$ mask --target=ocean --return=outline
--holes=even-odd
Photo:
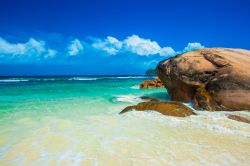
[[[19,165],[27,166],[48,165],[75,165],[115,166],[136,165],[140,166],[177,165],[202,165],[206,166],[250,165],[250,129],[249,124],[228,119],[226,115],[231,114],[250,116],[249,112],[218,112],[194,111],[199,115],[193,115],[185,118],[166,116],[153,111],[138,112],[133,111],[120,115],[120,111],[127,106],[143,101],[139,96],[147,96],[166,101],[170,100],[166,88],[150,89],[139,89],[138,84],[147,79],[153,79],[155,76],[83,76],[49,77],[0,77],[0,166]],[[191,103],[184,103],[191,107]]]

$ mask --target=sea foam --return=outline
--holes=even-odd
[[[139,97],[141,96],[131,95],[117,95],[116,97],[116,101],[121,102],[134,103],[144,101]]]
[[[132,89],[139,89],[140,88],[139,85],[135,85],[130,87]]]

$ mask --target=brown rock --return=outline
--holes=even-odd
[[[163,61],[158,64],[157,71],[159,77],[162,81],[167,89],[172,99],[180,101],[190,102],[194,102],[195,107],[198,109],[203,109],[213,111],[225,110],[229,111],[244,110],[250,110],[250,51],[241,49],[213,48],[207,48],[199,50],[185,53],[169,60]]]
[[[139,88],[163,88],[164,86],[160,79],[158,77],[154,80],[146,80],[142,82],[139,86],[141,87]]]
[[[145,96],[144,96],[139,97],[143,100],[155,102],[159,101],[159,100],[151,97]]]
[[[228,118],[234,120],[241,122],[248,123],[250,124],[250,120],[245,117],[244,117],[237,115],[229,115]]]
[[[173,101],[169,102],[162,102],[156,101],[158,102],[154,102],[150,101],[152,102],[142,102],[136,105],[130,106],[127,107],[120,112],[120,114],[130,111],[134,109],[134,110],[139,111],[151,110],[159,112],[163,114],[163,115],[167,115],[179,117],[184,117],[192,115],[196,115],[195,114],[192,109],[191,109],[183,104],[182,103]]]

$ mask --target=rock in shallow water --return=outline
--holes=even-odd
[[[151,97],[145,96],[141,96],[140,99],[152,102],[158,102],[159,100]]]
[[[192,109],[191,109],[183,104],[182,103],[173,101],[169,102],[154,101],[151,101],[147,102],[142,102],[136,105],[126,107],[124,110],[119,113],[121,114],[132,110],[141,111],[151,110],[156,111],[165,115],[167,115],[179,117],[184,117],[192,115],[196,115],[195,114]]]
[[[198,109],[203,109],[213,111],[225,110],[229,111],[244,110],[250,110],[250,51],[241,49],[211,48],[207,48],[199,50],[185,53],[174,58],[160,62],[157,67],[158,75],[166,87],[172,99],[179,101],[190,102],[194,102],[195,107]]]
[[[141,88],[163,88],[164,86],[164,85],[158,77],[156,79],[152,80],[146,80],[142,82],[139,86]]]

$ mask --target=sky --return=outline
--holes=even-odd
[[[143,74],[148,69],[155,68],[159,61],[170,58],[182,53],[207,47],[221,47],[250,49],[250,0],[173,0],[171,1],[165,0],[50,0],[0,0],[0,75],[108,75]]]

